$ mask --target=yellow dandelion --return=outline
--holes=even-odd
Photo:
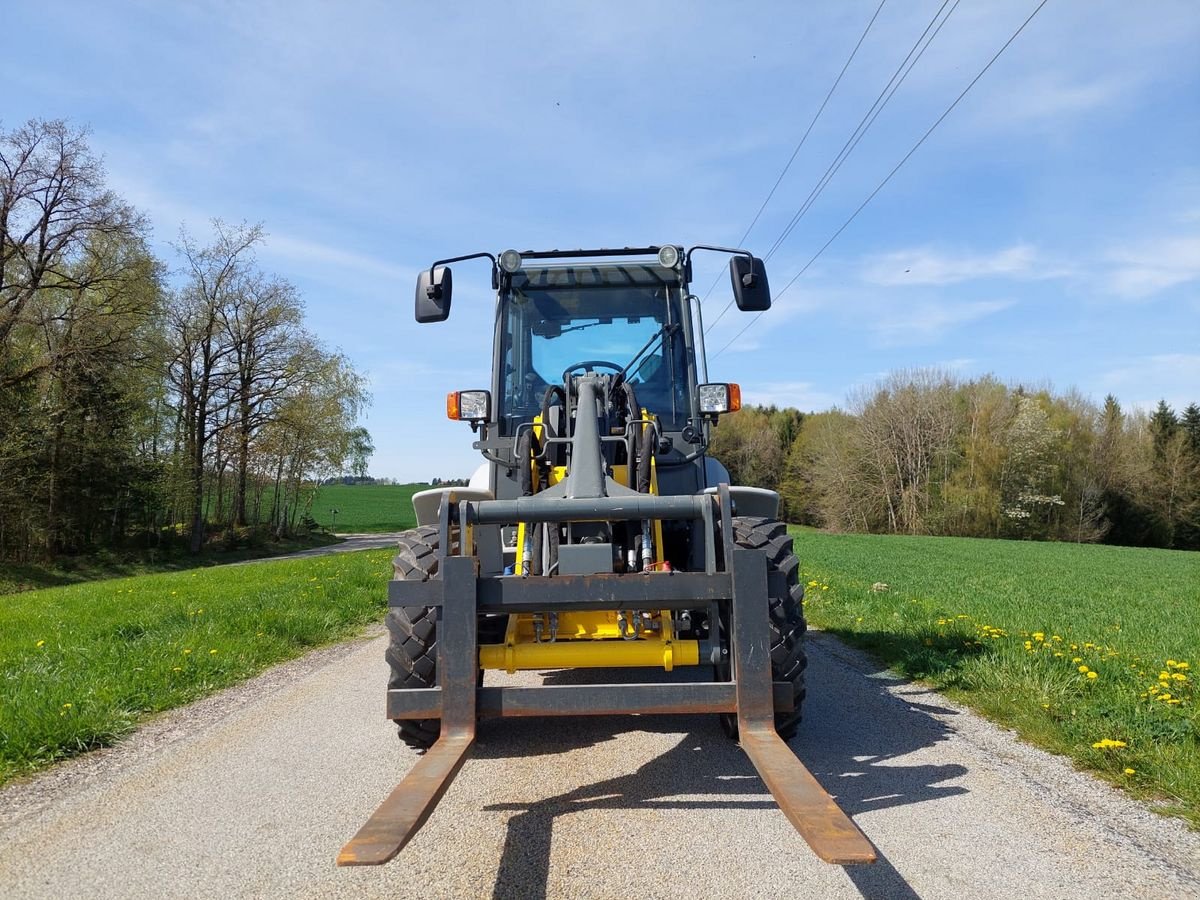
[[[1090,671],[1086,673],[1086,674],[1089,679],[1094,679],[1098,678],[1098,673],[1094,671]]]
[[[217,649],[212,649],[209,651],[210,655],[214,655],[218,653]]]
[[[188,649],[185,649],[181,652],[185,655],[187,655],[192,653],[192,651],[189,647]]]
[[[1124,770],[1124,774],[1128,775],[1132,775],[1136,773],[1136,771],[1134,768],[1126,767]]]
[[[1072,659],[1072,663],[1076,663],[1077,664],[1081,662],[1082,661],[1081,657],[1075,657]]]
[[[40,648],[45,645],[45,641],[44,639],[42,640],[38,640],[36,643],[36,648]]]
[[[1088,666],[1084,665],[1079,665],[1078,670],[1081,674],[1085,674],[1089,672]]]
[[[72,708],[73,704],[69,702],[62,704],[62,708],[67,709],[68,709]]]
[[[1179,682],[1187,681],[1187,676],[1177,672],[1172,675],[1172,679]]]
[[[173,667],[172,671],[177,672],[181,671],[181,667],[176,666],[178,667]]]

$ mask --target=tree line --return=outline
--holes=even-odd
[[[364,380],[341,353],[325,345],[305,327],[303,303],[292,283],[260,269],[254,253],[265,237],[261,226],[215,222],[206,241],[181,230],[175,271],[150,252],[147,219],[106,186],[103,167],[88,145],[86,131],[62,121],[34,121],[0,133],[0,559],[28,559],[117,547],[184,543],[196,553],[209,537],[259,528],[283,537],[305,519],[312,481],[348,467],[363,475],[372,449],[369,433],[355,424],[367,398]]]
[[[990,376],[965,381],[934,370],[901,371],[851,397],[846,409],[806,414],[790,408],[752,407],[722,418],[713,435],[712,452],[730,471],[733,482],[777,489],[788,521],[845,531],[1094,542],[1200,550],[1200,406],[1193,402],[1179,413],[1162,401],[1152,413],[1124,409],[1111,394],[1099,406],[1075,392],[1007,385]]]

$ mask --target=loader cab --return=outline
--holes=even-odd
[[[509,437],[540,412],[548,387],[564,384],[564,377],[589,371],[620,376],[634,388],[640,405],[661,419],[665,431],[681,431],[691,417],[696,375],[682,283],[678,272],[658,265],[625,262],[601,265],[535,265],[513,273],[499,295],[494,393],[498,400],[496,418],[500,434]]]

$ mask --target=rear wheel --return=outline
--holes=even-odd
[[[784,523],[774,519],[755,517],[733,517],[734,540],[737,546],[765,551],[769,572],[782,572],[785,577],[785,588],[768,598],[772,677],[774,682],[786,682],[791,685],[794,703],[793,711],[775,713],[776,731],[786,740],[794,736],[801,721],[805,687],[804,674],[807,662],[803,642],[806,626],[803,611],[804,588],[799,579],[799,562],[793,551],[793,541]],[[731,736],[736,736],[736,716],[724,714],[721,722]]]
[[[429,688],[436,685],[437,659],[437,613],[435,607],[391,607],[386,618],[391,640],[384,656],[390,665],[389,689]],[[438,577],[438,527],[422,526],[403,533],[399,539],[399,551],[393,561],[393,580],[425,581]],[[427,750],[440,736],[440,720],[435,719],[396,720],[400,739],[413,748]],[[506,616],[480,619],[478,639],[481,644],[502,641]]]

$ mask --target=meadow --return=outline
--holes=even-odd
[[[1167,812],[1200,826],[1200,694],[1194,685],[1200,674],[1200,555],[1190,552],[1089,545],[924,537],[825,534],[796,529],[795,542],[807,586],[806,612],[811,623],[870,653],[896,672],[928,683],[949,696],[1018,731],[1024,739],[1065,756]]]
[[[367,624],[381,619],[386,606],[385,582],[391,576],[391,549],[115,579],[27,592],[0,598],[0,782],[78,753],[111,744],[148,715],[193,701],[320,645],[355,636]]]
[[[401,485],[361,484],[350,485],[336,484],[320,486],[311,505],[311,515],[316,522],[325,528],[340,533],[359,533],[401,531],[416,525],[411,499],[414,493],[430,488],[429,484],[416,483]]]

